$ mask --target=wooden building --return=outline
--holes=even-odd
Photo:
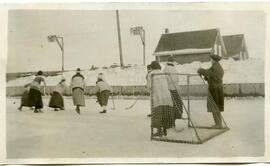
[[[210,61],[210,56],[211,52],[215,52],[217,54],[222,57],[226,55],[226,49],[224,45],[222,37],[221,37],[219,29],[211,29],[205,30],[193,31],[174,33],[168,33],[168,30],[166,29],[165,33],[161,35],[160,39],[156,48],[153,55],[155,56],[158,61],[162,62],[166,61],[172,55],[176,61],[180,64],[190,63],[194,61],[202,61],[200,62]]]
[[[235,60],[245,60],[249,58],[249,57],[245,40],[244,35],[245,34],[239,34],[235,35],[223,36],[223,40],[227,51],[227,56],[226,54],[225,58],[230,58],[230,57],[234,59]]]

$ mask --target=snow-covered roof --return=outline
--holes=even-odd
[[[197,49],[201,49],[212,48],[214,45],[219,34],[219,30],[217,29],[208,29],[206,30],[190,31],[184,32],[172,33],[162,34],[155,50],[155,53],[159,52],[170,51],[179,50],[192,49],[196,48]]]
[[[191,49],[184,49],[180,50],[166,51],[155,52],[154,55],[157,56],[175,55],[193,54],[202,53],[208,53],[212,51],[212,48],[207,48],[199,49],[193,48]]]

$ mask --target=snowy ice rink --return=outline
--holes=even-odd
[[[86,107],[82,108],[81,115],[76,114],[70,97],[65,97],[65,111],[54,112],[53,109],[46,107],[43,109],[44,113],[33,114],[33,110],[24,107],[22,112],[17,110],[20,103],[20,98],[7,98],[7,158],[53,158],[108,157],[175,157],[179,158],[184,157],[211,157],[262,156],[264,152],[264,98],[251,98],[229,99],[225,100],[225,111],[223,115],[230,129],[229,131],[202,144],[198,145],[185,144],[150,141],[150,118],[146,116],[150,111],[150,104],[149,100],[139,100],[135,106],[129,110],[124,109],[132,104],[135,100],[115,99],[116,110],[109,110],[107,114],[100,114],[101,109],[94,99],[86,99]],[[196,115],[197,121],[208,119],[207,123],[212,125],[212,118],[210,114],[206,113],[205,100],[195,100],[191,102],[191,109],[198,109],[202,111]],[[179,129],[187,124],[182,121],[176,121]],[[44,104],[48,105],[48,98],[44,98]]]

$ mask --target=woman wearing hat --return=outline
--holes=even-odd
[[[45,79],[43,77],[43,73],[42,71],[38,71],[37,75],[32,82],[30,86],[29,95],[29,106],[31,107],[35,107],[34,112],[35,113],[42,112],[41,110],[43,107],[42,95],[41,88],[41,82],[45,83],[44,84],[44,87],[46,87]]]
[[[179,84],[179,77],[177,74],[178,72],[174,65],[174,61],[173,57],[169,57],[164,69],[164,73],[168,74],[166,75],[169,89],[171,96],[171,97],[173,101],[173,108],[175,121],[177,119],[181,119],[182,117],[183,108],[182,106],[182,102],[178,91],[177,88]]]
[[[66,84],[65,83],[65,79],[64,78],[57,84],[58,85],[54,88],[52,96],[49,103],[49,107],[54,108],[54,111],[64,110],[64,101],[62,96],[65,91],[67,88]]]
[[[84,92],[85,84],[84,76],[80,73],[80,68],[77,68],[76,74],[72,76],[71,83],[72,93],[73,103],[76,107],[76,109],[75,109],[78,114],[80,114],[80,108],[81,106],[85,106]]]
[[[148,76],[147,85],[151,95],[152,100],[151,121],[151,128],[157,128],[157,132],[152,136],[157,136],[161,137],[162,136],[167,135],[167,129],[172,128],[174,124],[173,113],[172,108],[173,110],[173,103],[170,94],[167,82],[166,76],[162,74],[160,65],[157,61],[153,61],[151,64],[151,71]]]
[[[208,91],[207,108],[208,112],[212,112],[215,123],[216,124],[212,127],[218,128],[222,128],[222,123],[221,114],[224,110],[224,102],[223,85],[223,81],[222,81],[224,73],[223,69],[219,62],[221,59],[221,57],[217,55],[214,54],[210,55],[212,65],[209,69],[205,69],[199,68],[198,71],[197,71],[199,75],[204,76],[204,78],[208,83]]]

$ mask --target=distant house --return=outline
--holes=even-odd
[[[239,34],[235,35],[223,36],[223,40],[227,51],[227,56],[226,54],[225,58],[229,58],[230,57],[234,59],[235,60],[245,60],[249,58],[247,48],[245,41],[244,34]]]
[[[158,61],[162,62],[166,61],[172,55],[176,61],[180,64],[190,63],[194,61],[202,61],[200,62],[210,61],[210,52],[214,52],[222,57],[226,55],[226,49],[223,42],[222,38],[218,29],[211,29],[205,30],[193,31],[174,33],[166,33],[168,30],[166,29],[165,33],[166,34],[162,34],[153,55],[155,56]]]

